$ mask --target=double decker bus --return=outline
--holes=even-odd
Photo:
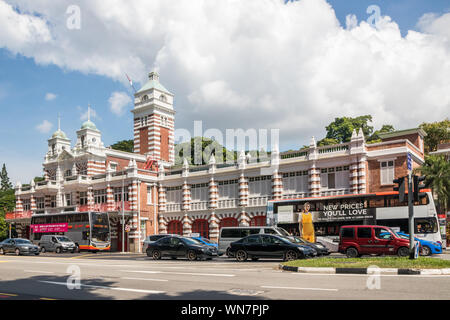
[[[63,235],[72,240],[76,245],[78,251],[84,250],[91,251],[109,251],[111,247],[110,230],[109,218],[108,213],[96,212],[78,212],[74,213],[70,213],[35,215],[31,217],[31,239],[34,243],[38,244],[43,234]]]
[[[409,233],[408,217],[409,219],[408,206],[404,203],[400,203],[398,199],[398,192],[381,192],[366,194],[352,194],[311,198],[273,200],[268,202],[267,211],[267,224],[282,227],[291,233],[298,234],[299,230],[298,222],[305,203],[309,203],[315,230],[315,234],[318,240],[335,244],[339,238],[340,228],[345,225],[380,225],[390,227],[394,230]],[[414,203],[414,233],[418,238],[439,243],[445,248],[445,244],[442,240],[437,213],[431,190],[421,190],[427,195],[419,201]]]

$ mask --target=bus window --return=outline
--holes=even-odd
[[[419,233],[423,234],[428,233],[434,233],[438,232],[438,228],[437,224],[436,219],[432,218],[416,218],[415,221],[415,233]]]
[[[89,238],[89,232],[85,231],[82,233],[82,239],[84,240],[88,240]]]

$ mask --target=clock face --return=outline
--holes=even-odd
[[[93,142],[95,143],[96,142],[96,138],[93,138],[92,141]]]

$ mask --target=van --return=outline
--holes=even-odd
[[[278,227],[268,226],[263,227],[225,227],[221,228],[219,236],[218,247],[218,254],[222,256],[225,252],[229,258],[234,256],[228,251],[231,243],[239,240],[247,236],[257,234],[270,234],[277,235],[285,237],[287,236],[291,236],[287,231],[282,228]]]
[[[345,254],[350,258],[359,257],[363,255],[398,255],[402,257],[409,256],[409,240],[404,239],[397,235],[390,227],[371,225],[356,225],[354,226],[343,226],[340,231],[339,250],[338,248],[339,253]]]
[[[41,247],[41,252],[43,253],[47,251],[52,252],[60,253],[69,251],[73,253],[75,252],[77,248],[75,243],[71,240],[65,236],[57,235],[43,235],[39,242],[39,247]]]

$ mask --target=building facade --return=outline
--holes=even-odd
[[[235,163],[218,163],[213,155],[206,166],[193,166],[185,161],[182,167],[175,167],[174,125],[175,121],[174,96],[160,84],[158,74],[151,72],[147,83],[135,95],[134,114],[134,153],[121,152],[104,147],[101,138],[101,133],[90,119],[83,124],[77,134],[77,141],[74,147],[60,127],[48,141],[48,150],[43,164],[45,181],[24,186],[17,182],[16,189],[16,209],[6,217],[15,223],[20,236],[27,237],[31,215],[37,215],[64,212],[102,211],[109,212],[112,232],[112,250],[121,250],[121,217],[123,212],[131,229],[127,236],[127,250],[138,252],[146,235],[161,233],[186,234],[197,233],[217,241],[220,228],[226,226],[258,226],[266,224],[266,207],[269,200],[392,191],[394,178],[407,175],[407,154],[411,154],[414,168],[424,163],[424,132],[420,129],[405,130],[382,135],[382,142],[370,144],[366,143],[362,130],[354,131],[350,142],[332,146],[318,147],[313,137],[308,148],[292,152],[280,152],[275,148],[266,159],[252,159],[242,151]]]

